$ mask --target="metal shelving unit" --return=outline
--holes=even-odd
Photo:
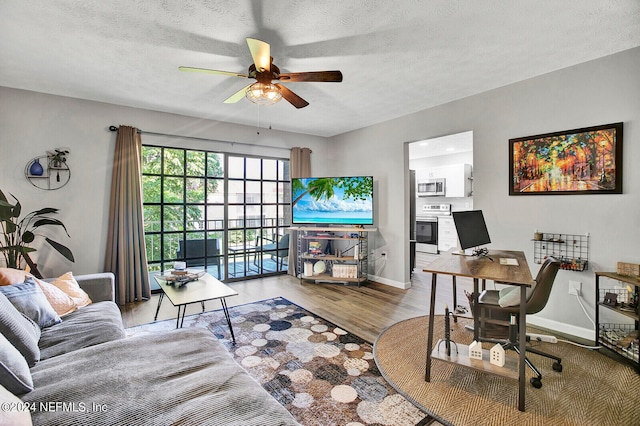
[[[356,283],[360,285],[368,280],[368,256],[369,250],[368,233],[376,230],[371,228],[311,227],[291,228],[299,231],[296,243],[297,255],[296,274],[300,280],[309,280],[317,282],[323,282]],[[305,270],[305,263],[311,264],[311,270]],[[353,255],[356,249],[358,255]],[[328,245],[331,249],[327,249]]]

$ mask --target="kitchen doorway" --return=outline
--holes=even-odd
[[[410,200],[410,240],[411,254],[414,261],[411,266],[412,272],[421,271],[425,263],[436,258],[439,253],[457,246],[457,234],[449,213],[456,211],[473,210],[473,130],[460,133],[408,143],[408,165],[411,177]],[[418,233],[422,233],[420,239],[424,240],[427,230],[429,234],[429,244],[417,244]]]

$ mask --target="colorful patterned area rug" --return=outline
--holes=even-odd
[[[221,310],[186,316],[183,327],[201,327],[209,330],[220,339],[238,363],[295,417],[302,424],[308,426],[342,425],[347,426],[381,425],[398,426],[410,426],[426,424],[429,420],[426,415],[391,387],[382,377],[373,358],[371,344],[283,298],[276,298],[229,308],[236,341],[233,346],[226,320]],[[175,328],[175,320],[166,320],[134,327],[127,329],[127,335],[133,335],[167,331]]]

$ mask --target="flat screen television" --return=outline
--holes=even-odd
[[[373,225],[373,176],[354,176],[352,177],[330,177],[292,178],[292,223],[297,224]]]
[[[479,247],[491,243],[489,235],[483,215],[482,210],[474,210],[470,211],[453,212],[452,213],[460,244],[460,248],[464,250]]]

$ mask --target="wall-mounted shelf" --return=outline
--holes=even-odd
[[[69,182],[71,173],[69,168],[66,162],[55,166],[52,162],[50,157],[46,155],[32,158],[25,166],[25,176],[34,187],[45,190],[54,190],[62,188]],[[31,168],[37,161],[41,166],[42,174],[31,174]]]
[[[552,233],[542,233],[542,238],[539,240],[533,240],[534,244],[534,262],[539,264],[543,263],[547,256],[551,256],[560,261],[562,269],[576,271],[583,271],[588,270],[589,235],[564,234]]]

